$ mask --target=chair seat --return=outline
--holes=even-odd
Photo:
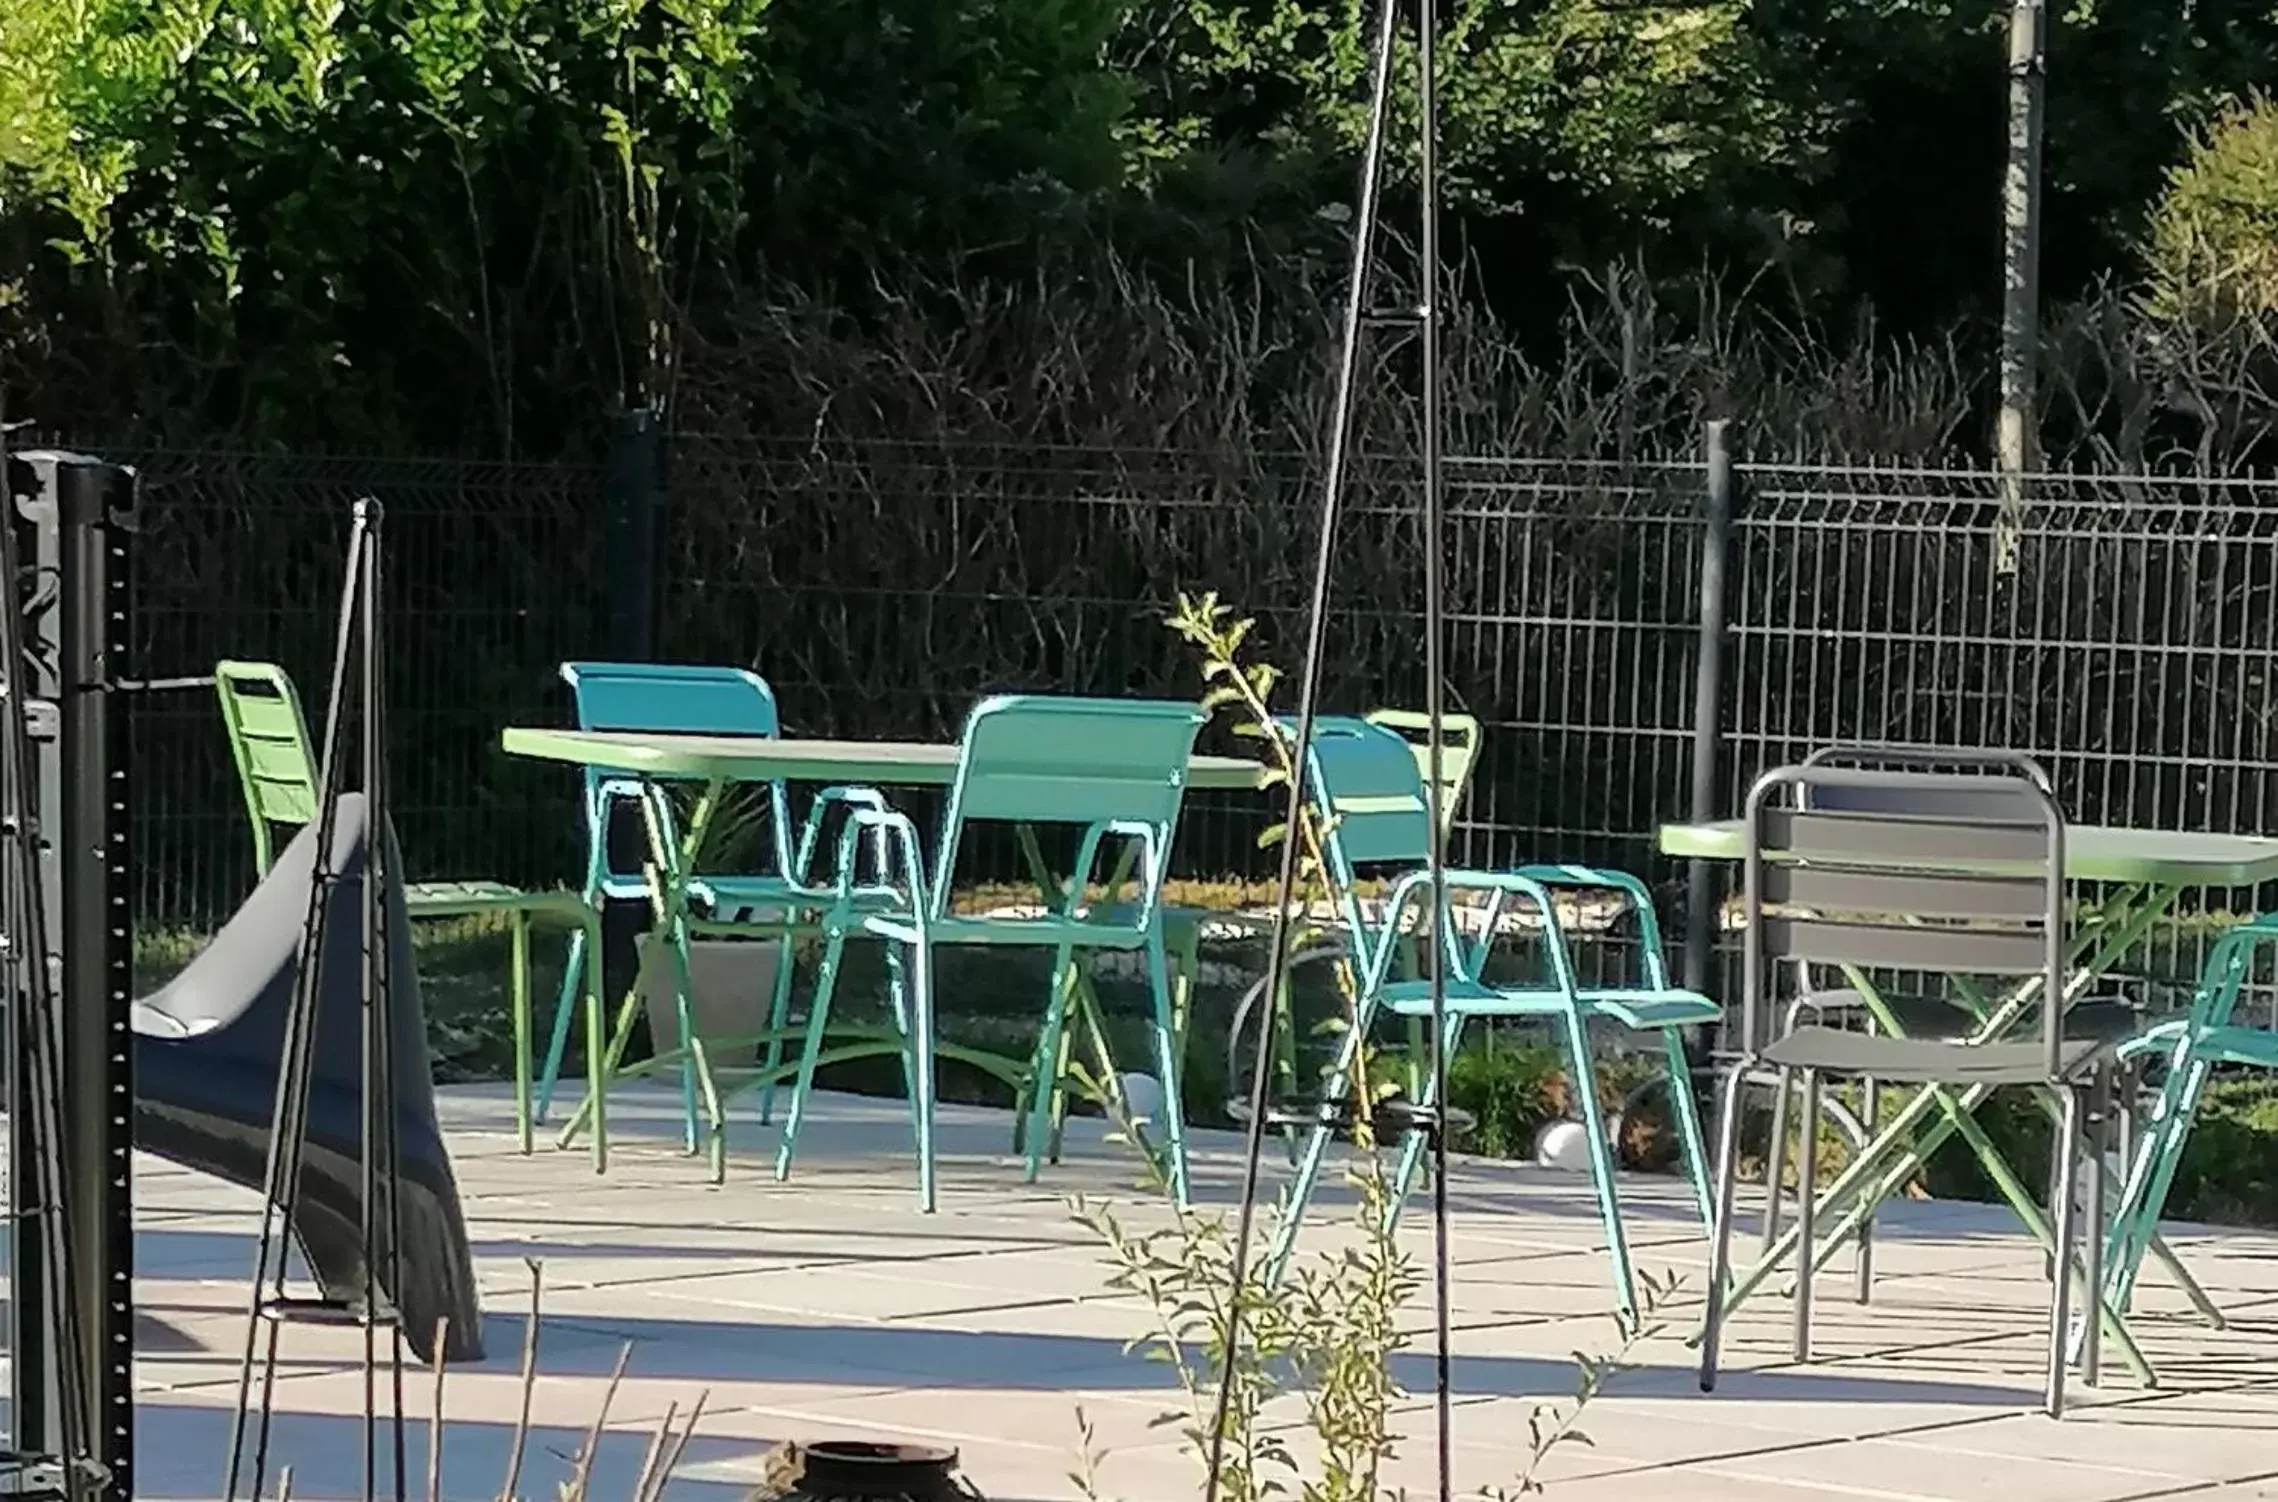
[[[2137,1037],[2142,1017],[2135,1003],[2120,995],[2083,998],[2068,1006],[2064,1025],[2068,1037],[2118,1043]],[[1893,1016],[1902,1032],[1915,1037],[1937,1037],[1971,1021],[1956,1003],[1941,998],[1897,995],[1880,997],[1884,1008]],[[1824,1023],[1831,1019],[1859,1021],[1873,1016],[1864,994],[1854,989],[1843,988],[1813,992],[1802,1002],[1802,1015]],[[2036,1026],[2029,1016],[2021,1025],[2028,1032]]]
[[[2235,1064],[2266,1068],[2278,1068],[2278,1034],[2264,1028],[2227,1025],[2204,1029],[2191,1043],[2191,1055],[2194,1060],[2216,1064]]]
[[[813,913],[834,904],[837,895],[804,888],[776,875],[698,877],[690,882],[690,896],[711,906],[715,922],[754,923],[751,913],[755,908],[772,908],[788,913]],[[889,888],[856,889],[850,901],[861,912],[899,905],[901,896]]]
[[[951,945],[1054,945],[1065,943],[1092,949],[1138,949],[1146,943],[1146,933],[1130,925],[1050,914],[1030,916],[956,916],[925,921],[924,934],[931,943]],[[856,915],[864,932],[906,943],[919,943],[920,934],[917,919],[905,909]]]
[[[1769,1045],[1760,1056],[1763,1062],[1777,1067],[1869,1076],[1888,1082],[1940,1083],[1959,1086],[2031,1084],[2047,1078],[2043,1045],[2037,1037],[2023,1041],[1972,1045],[1953,1040],[1901,1038],[1813,1026],[1801,1026]],[[2065,1039],[2060,1048],[2060,1072],[2068,1078],[2078,1075],[2108,1046],[2104,1039]]]
[[[406,886],[406,911],[414,919],[451,917],[515,911],[553,916],[568,922],[582,922],[591,910],[577,892],[561,889],[531,891],[493,880],[419,882]]]
[[[1578,995],[1579,1008],[1586,1018],[1603,1017],[1633,1029],[1656,1030],[1714,1022],[1722,1013],[1718,1005],[1707,997],[1680,989],[1640,989],[1585,990]],[[1557,990],[1501,988],[1451,975],[1445,984],[1448,1010],[1465,1015],[1560,1016],[1568,1009],[1565,994]],[[1400,1016],[1425,1016],[1431,1012],[1430,982],[1418,979],[1393,982],[1383,987],[1379,997],[1384,1008]]]

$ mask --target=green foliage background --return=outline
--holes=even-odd
[[[667,406],[715,341],[790,306],[854,323],[919,309],[955,325],[971,311],[937,291],[980,275],[1040,299],[1116,264],[1159,283],[1229,284],[1240,297],[1318,304],[1361,129],[1367,11],[1355,0],[74,0],[0,0],[0,336],[19,401],[51,423],[347,446],[418,444],[524,455],[576,448],[622,405]],[[2004,6],[1993,0],[1694,0],[1442,0],[1449,190],[1479,292],[1524,345],[1558,340],[1575,275],[1617,262],[1739,287],[1774,277],[1799,311],[1841,327],[1870,307],[1890,337],[1966,338],[1995,296]],[[2052,28],[2048,264],[2056,297],[2139,275],[2151,208],[2192,137],[2278,72],[2278,12],[2240,0],[2164,7],[2071,0]]]

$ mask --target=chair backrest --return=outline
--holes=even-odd
[[[1394,730],[1358,717],[1326,716],[1317,719],[1306,759],[1306,786],[1315,809],[1328,820],[1323,842],[1331,889],[1363,972],[1373,970],[1382,957],[1370,937],[1379,931],[1367,922],[1356,891],[1362,867],[1395,868],[1402,875],[1426,868],[1430,854],[1430,819],[1425,778],[1413,745]],[[1441,932],[1453,937],[1451,916],[1443,910]],[[1295,735],[1295,721],[1283,719],[1285,733]]]
[[[1331,820],[1325,843],[1332,876],[1340,886],[1349,887],[1359,866],[1420,866],[1429,859],[1429,816],[1423,777],[1411,744],[1394,731],[1356,717],[1326,716],[1317,718],[1306,767],[1308,787],[1317,808]],[[1295,722],[1284,720],[1284,728],[1294,735]]]
[[[1170,837],[1183,803],[1193,745],[1204,718],[1198,705],[1186,702],[1019,695],[991,698],[976,706],[966,721],[939,853],[933,904],[946,912],[961,834],[972,823],[1061,824],[1131,834],[1153,842],[1142,873],[1144,903],[1151,912],[1165,872]],[[1079,883],[1091,873],[1078,870]]]
[[[1758,781],[1747,802],[1744,882],[1746,931],[1742,1036],[1750,1049],[1762,1045],[1759,1021],[1768,976],[1779,962],[1950,977],[2041,977],[2043,1002],[2064,992],[2064,818],[2038,768],[2022,757],[1970,756],[1983,770],[1961,774],[1902,766],[1863,768],[1824,760],[1775,770]],[[2043,1039],[2051,1075],[2057,1073],[2065,1008],[2043,1004]]]
[[[559,674],[574,692],[579,729],[759,735],[776,737],[781,731],[773,688],[754,671],[726,666],[575,661],[562,663]]]
[[[559,673],[572,690],[580,730],[778,736],[780,723],[774,691],[760,675],[747,669],[712,665],[575,661],[561,663]],[[589,880],[607,879],[620,885],[641,880],[638,871],[619,871],[609,866],[607,835],[610,809],[618,799],[640,796],[640,781],[591,769],[586,774],[586,812],[589,840]],[[787,801],[780,783],[771,789],[771,823],[779,869],[788,869]]]
[[[1480,733],[1478,719],[1467,714],[1442,713],[1440,741],[1441,822],[1444,830],[1452,830],[1457,809],[1467,790],[1476,759]],[[1420,775],[1428,785],[1431,779],[1432,718],[1424,712],[1379,708],[1366,715],[1366,722],[1398,733],[1410,744]]]
[[[314,819],[318,794],[315,759],[296,689],[284,669],[269,663],[226,660],[216,664],[214,675],[220,710],[251,824],[257,871],[266,876],[273,859],[272,826],[296,828]]]

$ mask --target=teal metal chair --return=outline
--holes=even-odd
[[[1395,958],[1418,919],[1441,944],[1449,1054],[1459,1047],[1463,1026],[1474,1017],[1529,1017],[1551,1021],[1563,1036],[1577,1105],[1586,1124],[1593,1182],[1621,1316],[1634,1327],[1638,1306],[1616,1188],[1612,1152],[1603,1127],[1588,1028],[1595,1021],[1660,1035],[1682,1156],[1704,1227],[1712,1225],[1713,1208],[1704,1146],[1681,1031],[1718,1020],[1716,1003],[1670,984],[1652,900],[1643,883],[1629,874],[1573,865],[1537,865],[1501,872],[1449,870],[1447,890],[1486,896],[1481,934],[1468,944],[1459,937],[1452,900],[1429,916],[1428,804],[1416,757],[1401,736],[1362,720],[1334,718],[1318,722],[1307,762],[1308,793],[1327,824],[1325,852],[1359,979],[1359,1015],[1327,1077],[1326,1099],[1344,1097],[1359,1045],[1382,1013],[1415,1020],[1431,1015],[1431,983],[1423,977],[1395,975]],[[1584,986],[1556,910],[1555,890],[1576,888],[1620,892],[1637,914],[1644,978],[1636,986]],[[1514,902],[1538,914],[1544,972],[1523,985],[1489,981],[1485,970],[1499,921]],[[1283,1207],[1270,1264],[1277,1279],[1286,1267],[1332,1133],[1326,1123],[1311,1128]],[[1402,1146],[1390,1214],[1396,1218],[1422,1164],[1425,1134],[1411,1130]],[[1368,869],[1395,875],[1382,917],[1371,923],[1352,893]],[[1418,1103],[1432,1107],[1435,1070],[1425,1068]]]
[[[795,942],[832,895],[804,880],[832,806],[884,808],[882,795],[868,788],[830,787],[814,796],[797,847],[791,843],[788,790],[778,781],[763,786],[764,871],[756,874],[697,873],[688,894],[712,911],[706,929],[777,937],[780,947],[770,1011],[760,1108],[763,1123],[771,1113],[774,1076],[780,1072],[794,977]],[[565,662],[559,672],[573,692],[579,729],[778,736],[781,724],[774,691],[757,672],[726,666],[643,663]],[[586,901],[650,899],[647,873],[615,865],[609,847],[611,820],[620,807],[643,805],[659,839],[682,839],[669,799],[646,780],[589,769],[585,776],[584,816],[588,856],[583,888]],[[536,1116],[546,1118],[566,1047],[573,999],[595,948],[582,933],[574,935],[539,1084]],[[698,1069],[684,978],[676,986],[687,1146],[694,1152],[700,1135]],[[628,997],[613,1035],[620,1040],[639,997]]]
[[[2263,915],[2225,930],[2208,950],[2190,1008],[2184,1016],[2150,1028],[2120,1047],[2121,1061],[2135,1065],[2163,1058],[2167,1069],[2156,1101],[2130,1152],[2126,1178],[2109,1229],[2104,1269],[2107,1301],[2115,1310],[2128,1308],[2144,1256],[2159,1252],[2158,1226],[2208,1080],[2218,1067],[2278,1070],[2278,1034],[2265,1027],[2239,1025],[2232,1020],[2258,950],[2278,941],[2278,915]],[[2201,1296],[2193,1300],[2211,1323],[2221,1324],[2221,1315]]]
[[[848,940],[864,936],[886,942],[892,1006],[905,1042],[922,1209],[936,1207],[934,1148],[934,966],[937,949],[961,946],[1035,946],[1054,950],[1051,986],[1034,1058],[1035,1083],[1024,1094],[1032,1118],[1025,1136],[1026,1177],[1033,1183],[1047,1148],[1054,1091],[1043,1079],[1056,1073],[1079,956],[1101,950],[1144,953],[1152,1002],[1155,1067],[1163,1088],[1168,1177],[1176,1200],[1186,1203],[1187,1179],[1177,1037],[1161,901],[1172,837],[1186,791],[1186,770],[1203,714],[1193,703],[1014,696],[983,701],[969,716],[930,879],[913,822],[896,810],[856,807],[840,836],[837,896],[821,921],[825,944],[794,1091],[779,1148],[777,1178],[788,1178],[811,1094],[840,965]],[[977,826],[1071,826],[1083,832],[1059,910],[1021,917],[956,914],[950,906],[960,851]],[[1135,843],[1136,897],[1125,902],[1116,891],[1095,905],[1086,894],[1100,873],[1102,849],[1111,837]],[[882,837],[890,851],[893,875],[883,888],[862,888],[856,870],[860,840]],[[892,904],[882,910],[863,908],[883,894]]]

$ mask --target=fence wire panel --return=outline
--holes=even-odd
[[[479,876],[549,885],[576,875],[573,779],[502,755],[497,734],[506,723],[562,723],[567,711],[554,671],[563,658],[595,651],[603,641],[600,472],[582,467],[260,456],[253,453],[100,450],[142,469],[144,526],[133,553],[136,656],[129,673],[138,680],[206,675],[224,657],[276,661],[294,677],[315,737],[321,737],[351,509],[358,497],[373,496],[385,506],[386,634],[395,823],[412,879]],[[143,928],[211,927],[239,905],[254,882],[250,834],[212,688],[139,693],[130,699],[140,920]]]
[[[1211,591],[1260,624],[1251,639],[1261,658],[1294,673],[1302,654],[1318,495],[1316,473],[1298,456],[1016,449],[942,443],[782,444],[681,435],[674,441],[664,642],[675,657],[752,663],[775,684],[793,730],[839,736],[951,738],[976,699],[1007,690],[1191,697],[1200,691],[1199,657],[1165,626],[1177,593]],[[1475,863],[1561,857],[1644,860],[1651,829],[1684,779],[1699,542],[1697,468],[1628,469],[1566,462],[1460,461],[1449,472],[1449,702],[1482,720],[1484,753],[1457,829],[1458,857]],[[1343,714],[1423,704],[1419,503],[1412,467],[1380,460],[1357,476],[1338,545],[1323,704]],[[1185,822],[1177,858],[1185,875],[1259,877],[1261,799],[1208,794]]]
[[[2265,482],[2164,477],[2035,476],[2019,516],[2014,571],[2000,566],[2000,486],[1986,473],[1747,466],[1735,545],[1728,787],[1733,806],[1758,772],[1835,741],[2007,747],[2030,753],[2049,770],[2072,821],[2137,828],[2265,833],[2278,813],[2278,690],[2278,487]],[[2154,1006],[2184,1003],[2210,927],[2259,906],[2254,892],[2187,893],[2181,917],[2157,935],[2130,969]]]

